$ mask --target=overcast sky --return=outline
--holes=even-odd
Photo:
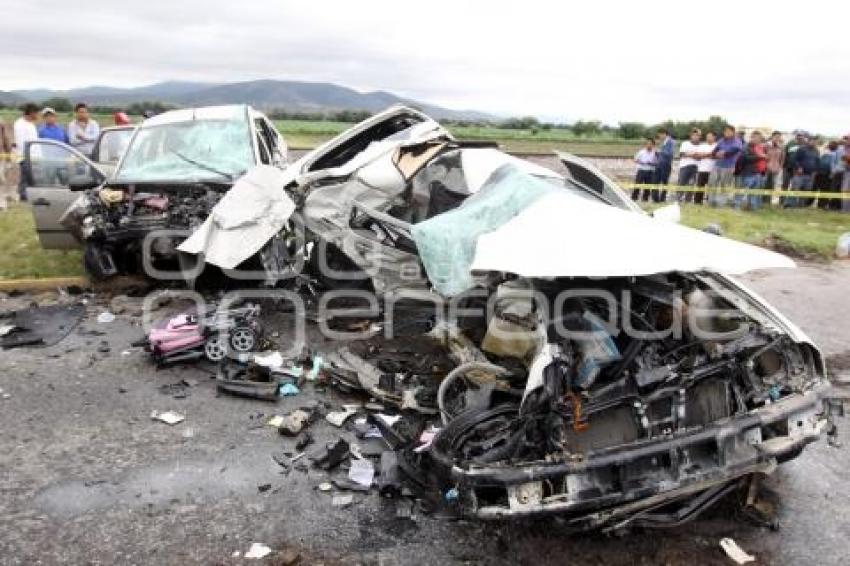
[[[176,0],[59,2],[6,0],[0,30],[0,90],[43,87],[66,88],[93,85],[135,86],[166,80],[236,81],[264,78],[333,82],[360,90],[384,89],[411,98],[460,109],[473,109],[508,115],[536,115],[558,120],[597,119],[606,122],[700,118],[719,113],[737,124],[786,128],[802,127],[830,134],[850,132],[850,39],[846,5],[714,0],[691,5],[656,0],[637,2],[595,0],[591,3],[526,0],[503,3],[467,0],[391,1]]]

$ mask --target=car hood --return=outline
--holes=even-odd
[[[475,270],[504,271],[527,277],[546,277],[573,276],[596,277],[634,276],[668,272],[710,272],[738,274],[757,269],[795,266],[794,262],[786,256],[765,249],[644,215],[587,200],[566,192],[553,192],[543,196],[497,229],[479,237],[471,268]]]

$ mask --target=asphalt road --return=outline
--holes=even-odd
[[[557,520],[483,524],[434,518],[416,511],[407,519],[394,501],[357,493],[350,508],[333,507],[331,495],[314,489],[328,476],[314,470],[284,474],[270,455],[291,448],[292,443],[261,423],[272,414],[282,414],[314,397],[336,405],[346,400],[334,392],[314,393],[308,386],[301,396],[281,400],[277,405],[218,396],[207,372],[197,367],[154,370],[143,352],[128,346],[140,333],[136,320],[124,313],[113,323],[99,324],[94,318],[105,307],[95,297],[81,326],[60,344],[46,349],[23,349],[0,352],[0,387],[8,397],[0,401],[0,564],[231,564],[256,541],[275,549],[267,561],[279,564],[298,554],[302,563],[389,564],[731,564],[717,543],[729,535],[763,564],[847,564],[850,550],[850,458],[847,450],[828,447],[825,440],[809,447],[800,458],[781,467],[765,484],[764,499],[776,506],[780,528],[776,531],[754,525],[736,514],[733,504],[726,503],[689,525],[669,530],[631,532],[623,536],[568,535]],[[849,370],[850,312],[847,295],[850,265],[837,263],[831,266],[809,265],[795,271],[752,274],[746,279],[820,343],[838,366]],[[150,419],[151,410],[178,410],[187,420],[173,427]],[[182,400],[160,391],[160,387],[185,379],[198,379]],[[313,427],[319,440],[341,434],[353,441],[353,434],[321,423]],[[0,299],[0,310],[16,308],[30,298]],[[839,420],[842,436],[850,435],[850,423]],[[103,340],[109,344],[110,352],[97,351]],[[279,340],[286,341],[287,329],[281,327]]]

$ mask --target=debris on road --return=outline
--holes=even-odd
[[[332,470],[341,464],[344,460],[348,458],[350,451],[350,446],[348,442],[341,438],[329,443],[309,456],[315,466],[326,471]]]
[[[345,494],[343,495],[337,495],[333,496],[332,501],[332,505],[336,507],[340,507],[344,508],[349,506],[353,503],[354,499],[353,495],[349,494]]]
[[[244,554],[244,558],[249,559],[262,559],[271,554],[272,550],[270,547],[262,543],[253,542],[249,548],[249,550]]]
[[[279,386],[279,396],[285,397],[299,395],[299,389],[294,384],[286,383]]]
[[[165,423],[169,425],[174,425],[184,421],[185,417],[182,415],[173,411],[167,411],[161,412],[154,410],[150,414],[151,419],[160,421]]]
[[[237,362],[224,362],[220,365],[216,378],[216,382],[218,390],[232,395],[274,402],[278,401],[278,392],[280,385],[278,381],[270,372],[268,368],[251,363],[245,364]]]
[[[0,337],[0,347],[5,349],[28,346],[44,347],[55,345],[64,339],[80,322],[85,314],[85,306],[81,304],[55,305],[36,306],[7,313],[0,313],[0,318],[4,331]]]
[[[108,311],[104,311],[99,314],[97,318],[97,322],[100,323],[105,324],[114,322],[116,317],[112,312]]]
[[[375,475],[375,469],[371,462],[363,458],[353,458],[348,473],[348,478],[352,481],[362,486],[367,487],[371,486]]]
[[[287,415],[283,416],[278,419],[276,416],[274,419],[275,423],[280,423],[276,426],[279,430],[280,434],[290,436],[297,436],[304,428],[310,419],[311,414],[301,409],[297,409]]]
[[[755,561],[755,557],[747,553],[739,547],[739,545],[732,539],[727,537],[720,540],[720,546],[724,551],[736,564],[741,565]]]
[[[342,410],[330,412],[325,417],[329,423],[339,428],[343,426],[348,419],[354,415],[361,409],[360,405],[349,404],[343,406]]]

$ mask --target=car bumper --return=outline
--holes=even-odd
[[[609,519],[625,514],[626,510],[633,513],[666,501],[672,501],[755,472],[770,472],[777,463],[794,457],[808,444],[818,439],[828,421],[822,403],[831,388],[825,383],[803,394],[794,394],[743,415],[722,420],[695,431],[676,433],[615,448],[590,453],[578,460],[527,463],[523,465],[452,467],[450,474],[453,482],[463,489],[464,511],[485,520],[557,513],[592,519],[599,527],[601,515]]]

